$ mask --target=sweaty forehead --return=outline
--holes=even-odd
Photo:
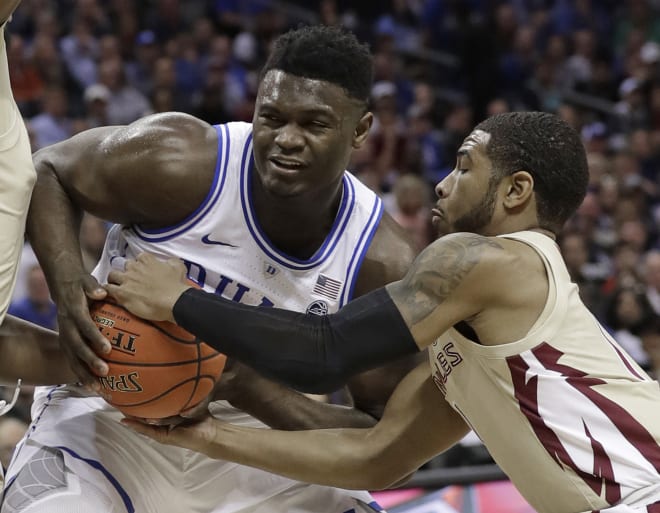
[[[486,148],[491,138],[491,134],[482,130],[474,130],[465,139],[459,149],[459,152],[467,152],[472,157],[477,155],[486,157]]]
[[[257,100],[259,104],[291,108],[326,108],[332,110],[344,110],[356,106],[358,102],[348,96],[347,92],[339,86],[330,82],[293,75],[280,70],[270,70],[265,75],[260,86]]]

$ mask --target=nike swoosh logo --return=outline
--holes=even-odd
[[[238,246],[228,243],[221,241],[209,239],[209,234],[202,236],[201,242],[205,244],[226,246],[234,248],[238,248]]]

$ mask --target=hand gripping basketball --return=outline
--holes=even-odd
[[[140,418],[159,419],[177,415],[183,410],[189,409],[201,401],[212,391],[224,368],[226,357],[175,324],[167,321],[149,321],[135,316],[121,306],[110,302],[95,302],[90,309],[91,316],[100,331],[111,342],[112,350],[105,358],[109,367],[107,376],[99,378],[103,395],[109,403],[127,415]]]

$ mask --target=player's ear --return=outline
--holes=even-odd
[[[373,113],[368,111],[362,115],[357,124],[354,133],[352,146],[357,149],[361,147],[364,143],[369,133],[371,127],[373,123]]]
[[[507,184],[506,193],[504,197],[504,205],[508,208],[514,208],[519,207],[525,204],[533,197],[534,191],[534,180],[531,174],[526,171],[516,171],[507,178]]]

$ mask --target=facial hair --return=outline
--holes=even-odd
[[[495,208],[496,191],[500,181],[500,179],[494,175],[490,176],[488,184],[488,188],[481,202],[473,209],[456,220],[453,224],[453,232],[460,232],[481,233],[483,228],[489,224],[492,218]]]

